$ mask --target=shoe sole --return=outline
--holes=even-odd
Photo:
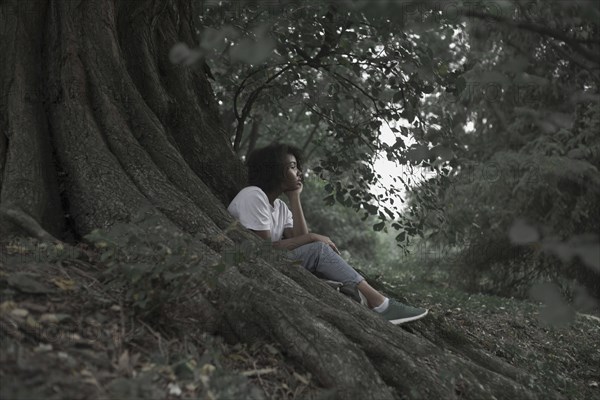
[[[414,321],[420,319],[424,317],[428,314],[428,310],[425,310],[425,312],[419,315],[411,317],[398,319],[390,320],[388,321],[391,323],[395,325],[399,325],[404,323]]]

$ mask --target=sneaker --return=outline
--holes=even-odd
[[[417,320],[426,316],[429,310],[425,309],[419,308],[409,306],[390,298],[389,301],[389,305],[386,311],[382,312],[381,315],[382,316],[393,324],[398,325],[403,323],[412,321]]]

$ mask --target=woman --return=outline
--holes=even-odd
[[[384,296],[368,284],[364,278],[360,275],[341,258],[339,250],[329,237],[309,232],[303,213],[300,197],[303,188],[300,150],[296,147],[283,144],[274,144],[253,151],[247,159],[249,186],[241,190],[228,207],[230,214],[246,227],[263,239],[270,239],[275,247],[286,249],[292,253],[292,258],[301,260],[303,267],[314,273],[327,279],[341,282],[345,285],[355,285],[366,300],[369,307],[394,324],[399,324],[419,319],[425,316],[429,310],[408,306]],[[289,198],[290,208],[278,197],[283,193]]]

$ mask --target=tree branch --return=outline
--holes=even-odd
[[[521,29],[537,33],[543,36],[549,36],[562,41],[568,44],[577,52],[587,58],[587,59],[600,64],[600,55],[585,48],[581,44],[578,40],[561,32],[530,22],[517,22],[508,18],[472,10],[465,10],[461,14],[468,17],[473,17],[484,20],[491,20],[497,23],[500,23]]]
[[[349,84],[354,87],[358,90],[370,100],[372,101],[376,112],[379,113],[379,108],[374,97],[369,94],[361,87],[353,82],[349,79],[338,73],[327,71],[329,72],[333,75],[345,81]]]
[[[236,92],[236,96],[234,99],[234,107],[236,110],[236,116],[238,120],[236,128],[236,135],[234,141],[234,151],[238,152],[243,134],[244,124],[246,119],[250,112],[252,106],[262,91],[268,87],[270,83],[276,79],[284,73],[292,68],[299,66],[306,65],[305,63],[300,63],[296,64],[290,63],[268,79],[259,87],[251,93],[242,110],[242,115],[238,115],[236,105],[239,92]]]
[[[585,65],[573,57],[573,55],[569,53],[558,45],[556,43],[550,42],[550,45],[558,52],[567,59],[573,63],[581,68],[590,72],[593,77],[598,81],[598,77],[596,73],[594,72],[599,68],[593,68],[589,66]]]
[[[260,115],[254,115],[253,119],[252,128],[249,137],[248,149],[247,150],[246,157],[250,156],[249,155],[254,149],[259,136],[260,136],[259,131],[260,124],[262,119]]]
[[[302,148],[302,152],[305,153],[306,150],[318,128],[320,123],[321,117],[314,125],[314,126],[309,135]]]

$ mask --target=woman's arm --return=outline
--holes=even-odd
[[[273,247],[284,249],[290,251],[294,249],[303,245],[317,241],[323,242],[327,244],[338,254],[340,253],[336,246],[333,242],[329,237],[313,233],[309,233],[302,235],[293,237],[274,242],[272,242]],[[261,238],[265,240],[271,240],[271,235],[270,230],[263,230],[259,231],[255,230],[250,230]]]
[[[316,237],[321,235],[310,234],[312,233],[306,233],[306,234],[289,238],[274,242],[272,242],[273,247],[284,249],[289,251],[301,246],[312,242],[317,240]],[[265,240],[271,240],[271,234],[270,230],[252,230],[256,235]]]
[[[290,251],[296,248],[312,242],[316,241],[315,235],[311,233],[307,233],[299,236],[294,236],[293,238],[283,239],[279,241],[273,243],[273,247],[284,249]]]
[[[300,194],[302,190],[302,184],[300,184],[299,188],[295,190],[286,192],[284,193],[287,195],[290,205],[290,209],[292,214],[293,222],[293,226],[292,230],[293,238],[300,236],[305,235],[309,233],[303,211],[300,198]]]
[[[336,246],[333,242],[329,237],[313,233],[308,233],[306,234],[287,239],[284,239],[277,242],[273,242],[273,247],[284,248],[288,250],[292,250],[300,246],[317,241],[323,242],[328,245],[338,254],[340,253]]]
[[[307,224],[304,216],[300,199],[300,194],[303,188],[303,184],[301,182],[296,190],[285,192],[290,203],[293,221],[293,229],[288,228],[284,230],[284,235],[285,239],[273,243],[273,246],[285,248],[288,250],[292,250],[297,247],[316,241],[321,241],[327,244],[338,254],[340,253],[336,246],[329,237],[313,233],[308,232]]]

